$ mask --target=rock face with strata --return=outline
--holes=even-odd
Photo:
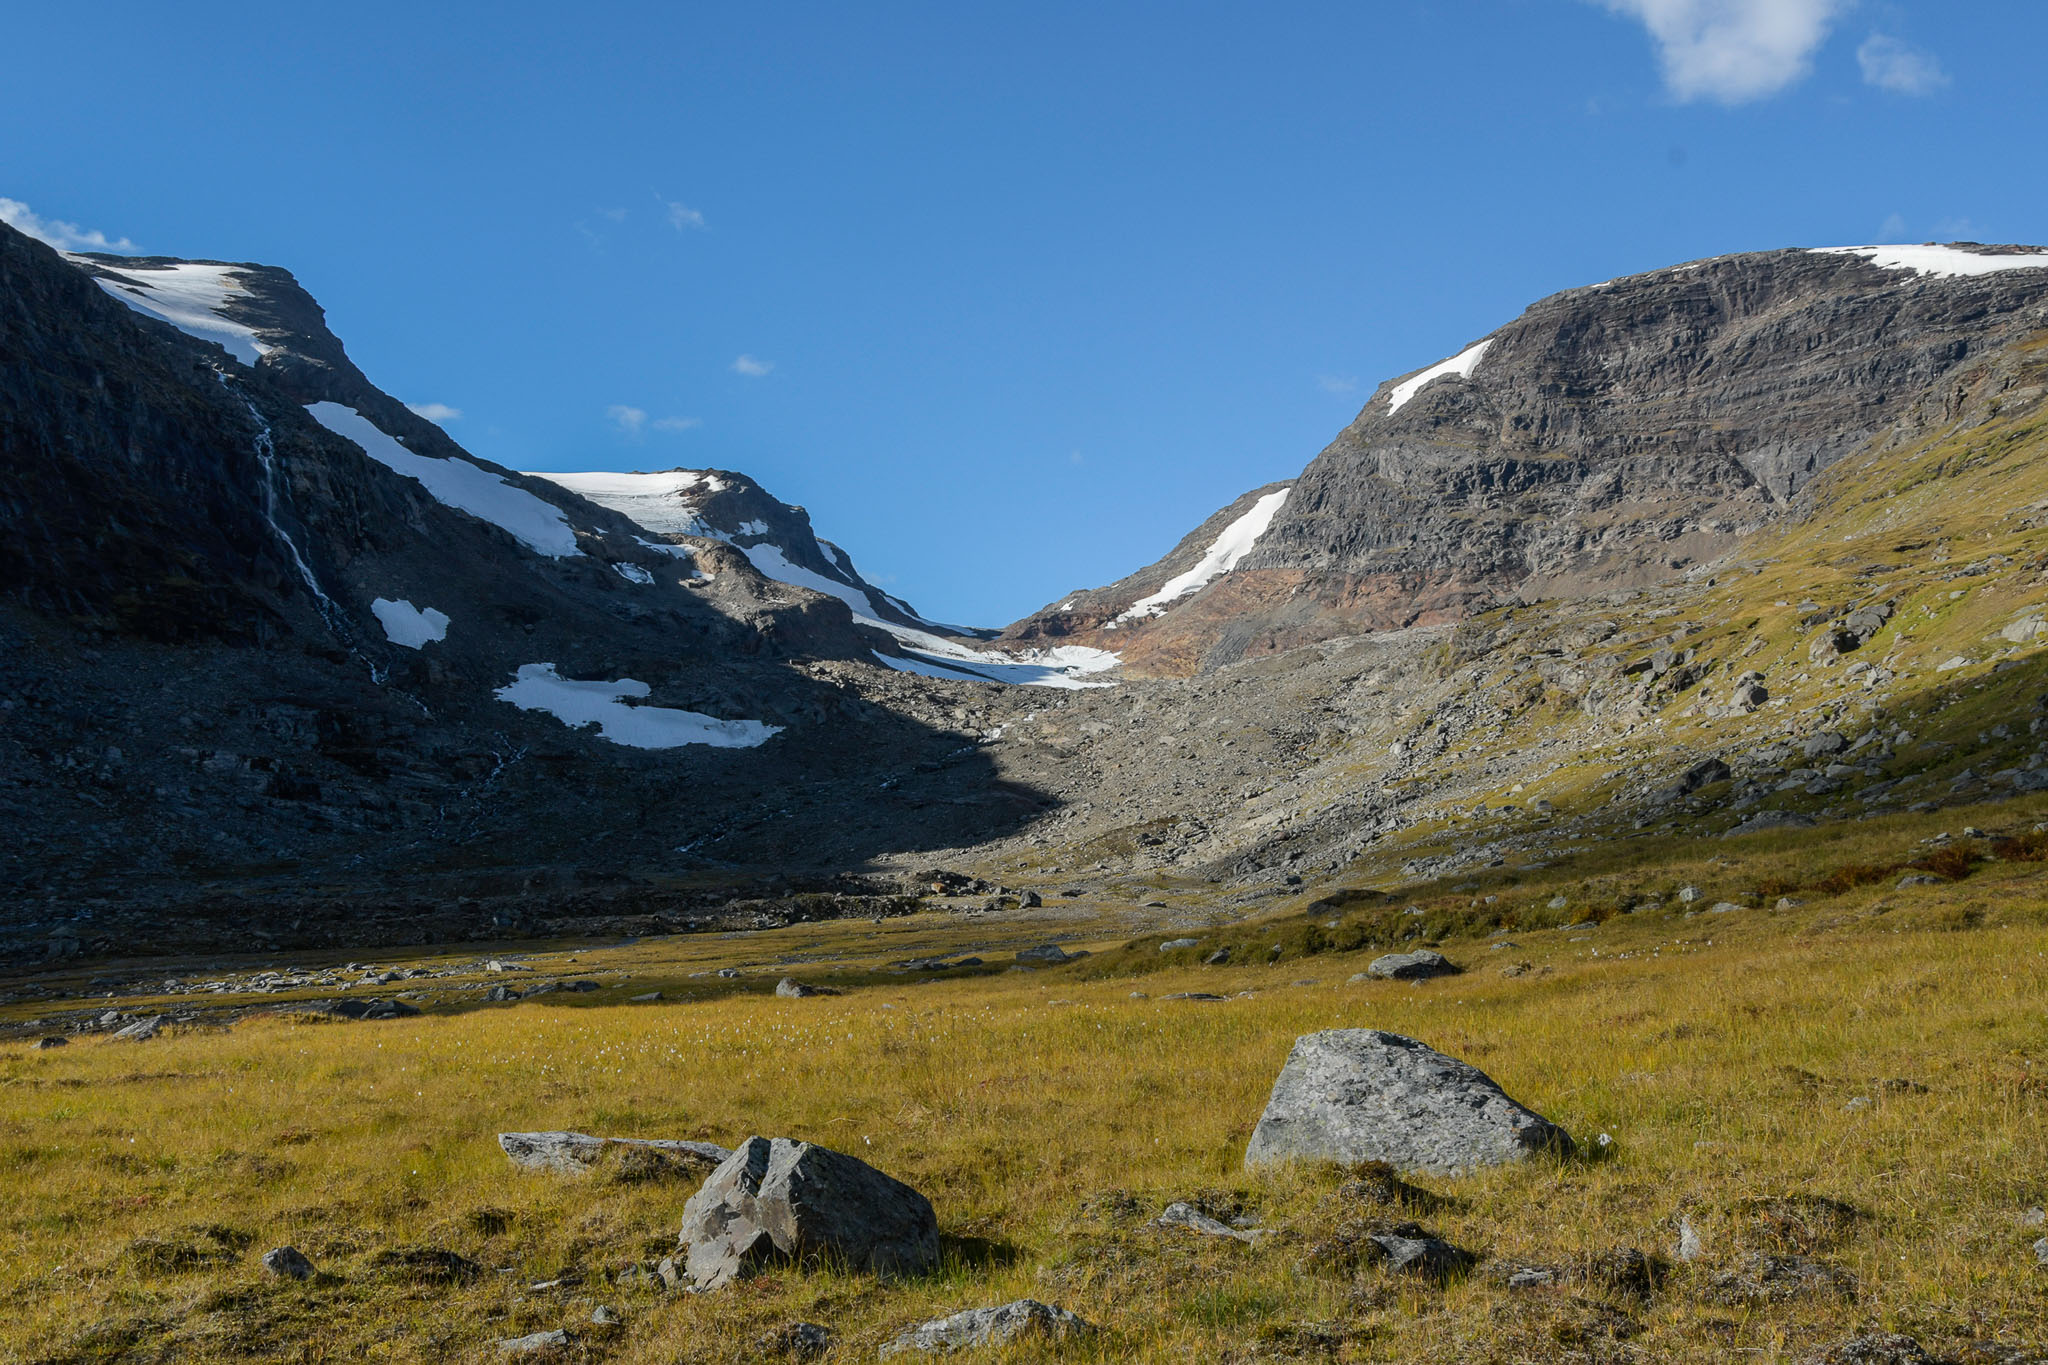
[[[680,1237],[690,1282],[699,1289],[716,1289],[766,1262],[826,1260],[882,1275],[919,1273],[937,1262],[939,1251],[936,1217],[930,1202],[915,1189],[850,1156],[804,1142],[752,1137],[735,1149],[685,1206]]]
[[[1570,1151],[1572,1143],[1565,1131],[1510,1098],[1484,1072],[1410,1038],[1377,1030],[1353,1029],[1307,1034],[1296,1041],[1248,1146],[1245,1161],[1249,1168],[1295,1159],[1361,1163],[1381,1160],[1400,1170],[1452,1174],[1518,1160],[1546,1150]]]
[[[1178,675],[1355,632],[1450,622],[1505,601],[1582,596],[1665,581],[1721,556],[1767,522],[1796,508],[1817,476],[1848,455],[1958,416],[1972,402],[1992,401],[2008,380],[1987,363],[2001,348],[2048,323],[2048,269],[1929,275],[1834,251],[1786,250],[1724,256],[1579,288],[1548,297],[1464,350],[1464,373],[1419,371],[1383,384],[1350,425],[1304,469],[1270,526],[1234,569],[1154,618],[1104,627],[1200,547],[1221,513],[1165,560],[1106,589],[1077,592],[1010,628],[1012,638],[1068,640],[1124,650],[1127,668]],[[2032,256],[2039,249],[1959,245],[1958,255]]]

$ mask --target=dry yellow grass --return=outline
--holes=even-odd
[[[900,1327],[948,1311],[1030,1295],[1067,1306],[1107,1329],[1071,1360],[1332,1359],[1348,1360],[1785,1359],[1867,1327],[1899,1328],[1933,1343],[2042,1341],[2048,1290],[2021,1214],[2048,1199],[2048,944],[2039,864],[2005,864],[1952,887],[1857,892],[1785,913],[1626,915],[1591,931],[1518,933],[1512,950],[1456,939],[1443,946],[1468,974],[1421,985],[1346,983],[1369,953],[1090,980],[1090,965],[914,985],[872,973],[888,956],[991,932],[986,925],[808,925],[753,938],[683,938],[576,952],[574,971],[628,970],[632,988],[708,989],[692,971],[795,954],[868,984],[837,998],[767,997],[775,971],[751,972],[736,995],[657,1005],[524,1003],[353,1025],[271,1017],[134,1044],[90,1039],[53,1051],[0,1050],[0,1172],[8,1253],[0,1266],[0,1350],[20,1361],[493,1360],[495,1339],[558,1326],[577,1332],[576,1357],[630,1364],[757,1359],[760,1333],[795,1318],[833,1326],[837,1359],[862,1359]],[[1441,1290],[1308,1265],[1310,1247],[1349,1220],[1336,1170],[1244,1174],[1241,1151],[1293,1037],[1319,1028],[1387,1027],[1471,1060],[1600,1154],[1425,1184],[1455,1202],[1412,1217],[1484,1258],[1472,1278]],[[734,1142],[752,1133],[805,1137],[861,1156],[931,1195],[948,1243],[945,1269],[907,1284],[783,1269],[714,1296],[664,1296],[617,1273],[667,1253],[689,1184],[550,1179],[515,1171],[495,1148],[498,1130],[550,1128]],[[1860,1290],[1761,1307],[1717,1303],[1710,1282],[1748,1251],[1787,1251],[1801,1236],[1757,1221],[1755,1199],[1839,1199],[1858,1216],[1804,1249],[1855,1274]],[[1625,1245],[1668,1254],[1684,1214],[1708,1248],[1646,1304],[1594,1291],[1508,1292],[1497,1269]],[[1169,1199],[1203,1193],[1280,1231],[1254,1249],[1144,1227]],[[459,1252],[484,1268],[469,1281],[438,1282],[378,1265],[379,1253],[424,1246]],[[255,1259],[282,1242],[300,1246],[327,1274],[303,1287],[265,1277]],[[1232,993],[1219,1005],[1157,999],[1183,989]],[[625,1319],[609,1333],[587,1323],[600,1302]]]

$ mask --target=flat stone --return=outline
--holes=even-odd
[[[1225,996],[1206,992],[1182,992],[1164,995],[1159,998],[1164,1001],[1222,1002],[1229,998]]]
[[[1184,937],[1164,941],[1159,946],[1159,952],[1170,952],[1195,947],[1199,945],[1200,940],[1196,938]]]
[[[154,1038],[169,1021],[168,1016],[157,1015],[136,1020],[116,1031],[112,1036],[116,1039],[132,1041],[146,1041]]]
[[[719,1288],[763,1262],[827,1259],[861,1270],[890,1275],[915,1274],[938,1262],[938,1224],[930,1202],[920,1192],[853,1157],[802,1141],[751,1137],[734,1150],[685,1205],[680,1238],[690,1283],[701,1291]]]
[[[1480,1070],[1403,1036],[1368,1028],[1318,1032],[1297,1039],[1246,1150],[1248,1168],[1294,1159],[1332,1160],[1351,1165],[1383,1160],[1397,1169],[1452,1174],[1521,1159],[1545,1150],[1571,1151],[1571,1140],[1563,1130],[1510,1098]]]
[[[878,1355],[884,1358],[907,1352],[948,1352],[968,1347],[999,1346],[1034,1338],[1057,1341],[1086,1336],[1096,1329],[1070,1311],[1030,1299],[1021,1299],[1005,1305],[968,1310],[914,1326],[881,1347]]]
[[[1202,1212],[1191,1204],[1177,1201],[1168,1205],[1154,1221],[1156,1226],[1181,1228],[1203,1235],[1235,1239],[1249,1244],[1256,1240],[1257,1232],[1235,1228]]]
[[[802,998],[837,995],[843,993],[835,988],[807,984],[798,982],[792,978],[786,977],[779,980],[774,993],[781,998]]]
[[[1417,980],[1458,973],[1459,969],[1440,953],[1430,950],[1419,950],[1414,952],[1386,955],[1376,959],[1367,966],[1366,973],[1370,977],[1382,979]]]
[[[731,1155],[729,1149],[704,1141],[597,1137],[573,1131],[499,1133],[498,1142],[508,1159],[523,1169],[573,1176],[587,1175],[607,1158],[619,1158],[630,1152],[645,1152],[682,1173],[702,1173],[714,1169]]]
[[[500,1339],[496,1344],[501,1356],[543,1356],[566,1349],[571,1341],[567,1333],[559,1328],[516,1338]]]

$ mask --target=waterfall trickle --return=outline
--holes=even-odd
[[[262,511],[267,524],[287,551],[303,584],[310,593],[325,624],[347,649],[365,664],[374,683],[383,686],[387,672],[358,649],[346,613],[322,588],[308,561],[278,516],[282,503],[273,429],[251,397],[240,390],[231,374],[216,372],[221,384],[241,401],[255,425],[254,449],[263,472],[261,495]]]

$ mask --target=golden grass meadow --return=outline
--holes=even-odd
[[[2043,1342],[2048,1290],[2028,1214],[2048,1197],[2048,879],[2024,836],[1945,885],[1856,884],[1773,901],[1776,886],[1925,852],[1924,839],[1974,817],[2020,829],[2033,813],[2017,803],[1724,841],[1638,841],[1602,848],[1599,869],[1495,870],[1476,891],[1424,888],[1410,917],[1465,972],[1420,983],[1352,980],[1406,909],[1296,905],[1203,939],[1282,946],[1279,961],[1209,967],[1109,934],[1100,906],[1007,923],[935,915],[526,951],[530,978],[595,979],[601,989],[486,1005],[487,972],[440,981],[417,1018],[339,1023],[272,996],[228,1026],[188,1025],[141,1044],[94,1036],[54,1049],[0,1048],[0,1164],[6,1231],[0,1352],[9,1361],[494,1361],[500,1339],[566,1328],[566,1358],[640,1365],[777,1358],[763,1336],[794,1320],[832,1328],[831,1360],[863,1359],[918,1320],[1028,1296],[1071,1309],[1102,1329],[1081,1343],[1008,1347],[991,1359],[1448,1361],[1795,1360],[1862,1330],[1904,1330],[1961,1360]],[[776,1269],[712,1294],[663,1293],[655,1275],[695,1180],[637,1179],[625,1168],[575,1179],[516,1170],[494,1142],[500,1130],[739,1141],[752,1134],[803,1138],[859,1156],[931,1197],[945,1243],[941,1270],[897,1283],[823,1267]],[[1344,1026],[1390,1029],[1469,1061],[1576,1137],[1579,1155],[1415,1184],[1433,1197],[1375,1209],[1354,1172],[1313,1166],[1244,1171],[1243,1148],[1294,1037]],[[1410,1220],[1478,1256],[1472,1272],[1443,1285],[1396,1277],[1344,1253],[1357,1228],[1381,1216]],[[1655,1257],[1653,1287],[1587,1280],[1509,1289],[1514,1269],[1587,1264],[1627,1246]],[[1251,1245],[1150,1224],[1176,1198],[1268,1230]],[[1817,1287],[1753,1285],[1757,1256],[1801,1256],[1844,1274]],[[1013,950],[1053,935],[1093,955],[1039,971],[1003,971]],[[928,979],[884,969],[907,956],[974,950],[988,965]],[[265,1275],[257,1258],[289,1243],[321,1272],[304,1284]],[[377,961],[483,965],[478,949],[434,948]],[[846,992],[796,1000],[771,994],[785,973]],[[1595,904],[1601,922],[1559,926],[1556,896]],[[1681,1219],[1701,1240],[1696,1260],[1675,1259]],[[1697,913],[1723,896],[1743,909]]]

